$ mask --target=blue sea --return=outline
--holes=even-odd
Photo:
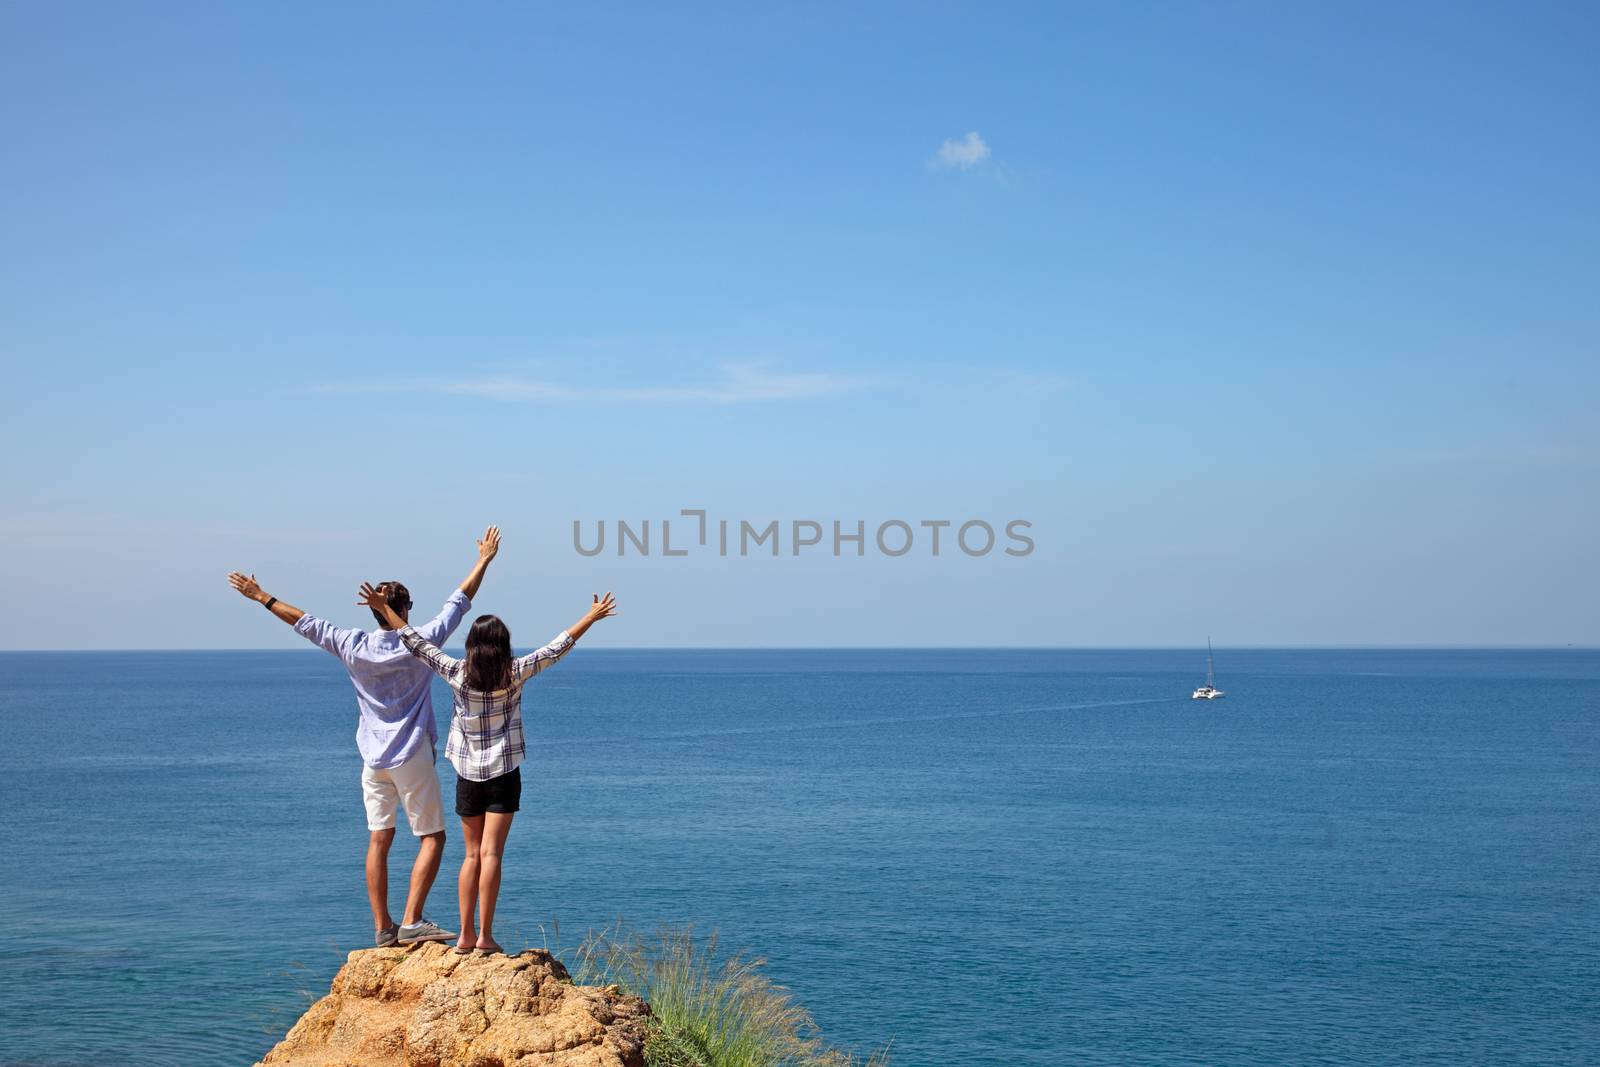
[[[1190,701],[1205,655],[1179,651],[614,651],[581,649],[530,687],[524,801],[506,852],[501,941],[571,952],[586,930],[621,918],[642,929],[690,923],[762,956],[835,1042],[862,1052],[890,1042],[896,1065],[1593,1064],[1600,1061],[1600,653],[1592,651],[1218,651],[1219,702]],[[0,654],[3,957],[0,962],[0,1064],[247,1064],[267,1051],[371,932],[362,879],[364,832],[352,693],[338,662],[312,651]],[[452,927],[460,836],[454,826],[429,913]],[[397,910],[415,843],[402,831],[390,864]],[[442,687],[435,695],[442,734],[449,705]]]

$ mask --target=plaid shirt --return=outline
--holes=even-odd
[[[520,705],[524,683],[565,655],[575,643],[565,630],[543,648],[513,661],[511,686],[490,692],[466,687],[463,661],[450,657],[408,625],[399,631],[403,645],[449,684],[454,693],[454,711],[445,752],[460,778],[480,782],[510,773],[520,765],[526,753]]]

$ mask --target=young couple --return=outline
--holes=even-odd
[[[253,575],[234,572],[227,577],[233,588],[342,661],[356,690],[359,718],[356,740],[363,760],[362,783],[369,833],[365,875],[379,947],[456,939],[456,952],[493,954],[501,950],[492,933],[501,876],[501,855],[521,794],[520,768],[525,750],[520,704],[524,683],[565,655],[594,622],[617,613],[612,595],[596,596],[584,616],[542,648],[526,656],[513,657],[509,629],[496,615],[479,615],[468,632],[465,661],[445,655],[439,648],[460,625],[499,546],[499,529],[492,525],[478,543],[478,560],[436,617],[415,629],[409,624],[410,594],[402,582],[362,583],[359,603],[370,608],[380,627],[375,632],[339,628],[263,592]],[[456,807],[467,846],[459,878],[460,935],[445,930],[424,917],[423,908],[441,862],[445,833],[440,787],[435,768],[437,734],[430,693],[432,674],[442,676],[455,694],[446,753],[457,773]],[[404,806],[411,830],[421,841],[401,922],[395,924],[388,907],[387,861],[399,807]]]

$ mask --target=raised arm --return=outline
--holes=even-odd
[[[613,596],[609,591],[603,599],[596,594],[591,608],[573,625],[558,635],[547,645],[515,661],[514,670],[518,677],[532,677],[561,659],[596,621],[616,614],[617,610]]]
[[[489,564],[498,552],[500,537],[498,526],[492,525],[486,531],[483,538],[477,541],[478,559],[465,579],[460,584],[459,589],[470,600],[476,597]]]
[[[361,631],[342,628],[264,593],[253,574],[248,576],[234,571],[228,577],[230,585],[247,598],[262,604],[275,616],[291,626],[299,634],[319,647],[343,660],[347,660],[348,656],[361,637]]]
[[[275,616],[291,626],[299,622],[305,613],[300,609],[266,594],[261,589],[254,574],[246,575],[240,572],[233,572],[228,575],[228,582],[233,588],[246,598],[262,604]]]
[[[596,593],[593,598],[593,604],[579,620],[566,631],[573,642],[579,640],[596,621],[617,615],[617,607],[612,593],[608,591],[603,598]]]
[[[462,668],[462,662],[442,652],[437,646],[406,623],[389,605],[386,594],[365,581],[361,586],[358,604],[371,608],[382,616],[388,628],[398,631],[401,640],[412,654],[426,663],[436,673],[448,681],[453,680]]]

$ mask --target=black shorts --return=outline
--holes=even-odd
[[[486,812],[501,813],[513,813],[519,810],[521,790],[521,776],[519,767],[510,772],[482,782],[457,777],[455,810],[457,815],[463,817],[473,817],[482,815]]]

